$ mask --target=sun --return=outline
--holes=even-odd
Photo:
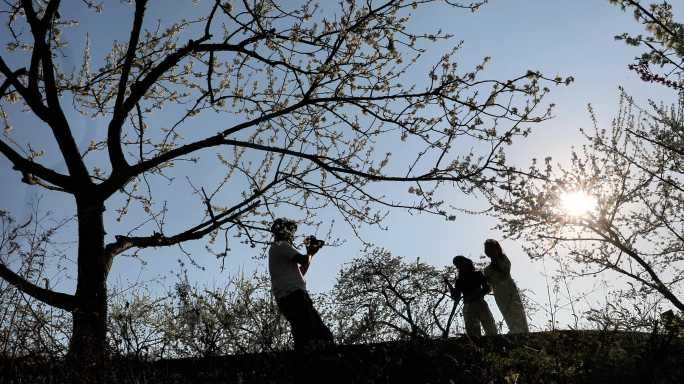
[[[597,205],[597,201],[595,197],[591,196],[587,192],[579,190],[580,191],[564,192],[560,197],[561,208],[568,214],[572,216],[582,216],[595,209]]]

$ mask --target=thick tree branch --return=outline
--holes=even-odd
[[[12,163],[14,168],[19,171],[24,175],[23,181],[29,184],[38,184],[50,190],[55,188],[42,183],[33,176],[37,176],[57,186],[62,190],[71,190],[71,181],[68,176],[57,173],[23,157],[0,139],[0,153],[4,154]],[[0,87],[0,97],[3,97],[10,86],[18,82],[17,77],[27,72],[23,68],[12,73],[8,76]]]
[[[684,305],[662,281],[658,275],[648,263],[635,251],[629,246],[620,241],[619,235],[616,232],[609,228],[605,228],[605,233],[602,232],[600,228],[591,227],[592,230],[600,236],[628,255],[640,265],[652,279],[654,288],[659,292],[681,311],[684,311]]]
[[[251,196],[238,204],[223,212],[217,215],[212,215],[211,220],[207,221],[176,235],[168,237],[158,233],[151,236],[141,237],[116,236],[116,241],[105,246],[105,254],[108,260],[107,262],[110,266],[114,257],[122,252],[133,247],[145,248],[146,247],[154,247],[174,245],[185,241],[198,239],[211,232],[217,229],[226,223],[235,221],[239,216],[256,208],[261,203],[256,200],[277,184],[287,179],[287,177],[283,178],[277,178],[259,190],[255,191]]]
[[[10,73],[8,77],[6,74],[6,78],[0,86],[0,97],[4,97],[7,90],[13,83],[14,82],[16,82],[18,77],[27,73],[25,68],[22,68],[18,70]],[[5,68],[8,69],[10,68]]]
[[[76,309],[77,299],[72,295],[66,294],[39,287],[20,276],[8,268],[2,263],[0,261],[0,277],[22,292],[40,301],[52,306],[68,311],[72,311]]]
[[[145,161],[129,167],[124,173],[113,175],[99,186],[104,196],[109,196],[122,187],[131,178],[156,167],[164,163],[199,150],[222,145],[233,145],[286,154],[308,159],[330,171],[335,171],[365,177],[377,181],[460,181],[466,179],[471,175],[464,175],[457,177],[443,176],[437,176],[435,171],[416,177],[390,177],[371,174],[357,171],[345,166],[339,167],[323,162],[326,160],[339,165],[341,164],[328,157],[312,155],[294,151],[233,140],[223,138],[227,136],[269,120],[282,116],[309,105],[332,102],[379,101],[385,101],[401,99],[417,98],[439,94],[443,87],[438,87],[434,89],[419,93],[360,97],[341,97],[303,98],[298,102],[280,110],[265,114],[257,118],[238,124],[211,137],[175,148]],[[140,82],[147,84],[146,79]]]
[[[78,178],[82,182],[91,183],[87,170],[80,156],[77,144],[74,139],[59,100],[59,93],[56,82],[48,31],[51,23],[57,12],[60,2],[59,0],[50,0],[47,6],[42,20],[37,17],[31,0],[22,0],[22,5],[24,10],[34,38],[34,51],[38,52],[42,66],[42,79],[44,84],[45,98],[48,104],[48,108],[44,108],[37,89],[24,92],[17,88],[29,105],[34,105],[33,110],[41,110],[41,114],[36,113],[50,126],[71,175]],[[29,84],[37,84],[37,79],[29,79]],[[35,59],[32,59],[32,71],[35,64]]]
[[[223,139],[221,144],[250,148],[263,151],[283,154],[306,159],[316,164],[322,168],[333,173],[348,174],[362,177],[369,180],[376,181],[410,182],[413,181],[451,181],[455,182],[464,180],[472,176],[471,174],[461,174],[457,176],[450,175],[448,170],[432,170],[426,173],[415,176],[386,176],[366,172],[355,169],[343,163],[339,160],[326,156],[309,154],[297,151],[247,142],[229,139]]]
[[[215,220],[210,220],[178,234],[171,236],[166,236],[160,233],[156,233],[152,236],[140,237],[133,237],[118,235],[115,242],[108,244],[105,248],[105,253],[108,258],[107,264],[110,265],[115,256],[133,247],[140,248],[159,247],[175,245],[187,241],[199,239],[217,229],[226,223],[234,221],[241,215],[254,209],[261,204],[259,201],[254,202],[246,207],[236,212],[234,211],[246,205],[248,201],[247,200],[223,213],[215,216]],[[232,215],[228,216],[231,212]]]
[[[39,94],[27,88],[19,81],[18,77],[27,73],[25,67],[15,71],[13,71],[9,68],[2,57],[0,55],[0,71],[6,78],[14,88],[18,92],[38,118],[47,123],[49,122],[49,110],[43,104]],[[29,84],[31,81],[29,78]]]
[[[54,74],[54,66],[52,60],[52,52],[50,47],[50,43],[46,40],[49,38],[48,33],[50,24],[59,6],[60,0],[50,0],[47,6],[42,20],[38,18],[33,9],[32,1],[28,0],[21,0],[34,38],[34,52],[38,52],[42,66],[42,72],[45,89],[45,94],[48,105],[53,111],[51,112],[62,114],[61,118],[64,118],[59,101],[59,97]]]
[[[21,172],[24,176],[23,181],[30,184],[40,184],[33,176],[37,177],[59,187],[65,191],[70,192],[75,191],[71,177],[58,173],[30,160],[26,159],[0,139],[0,151],[13,165],[14,169]]]
[[[112,118],[109,124],[108,131],[107,144],[110,160],[112,165],[113,173],[118,173],[120,169],[125,169],[128,165],[125,159],[121,145],[121,132],[123,124],[129,111],[124,110],[123,106],[131,68],[134,60],[142,26],[147,0],[136,0],[135,14],[125,58],[122,66]]]
[[[465,180],[474,175],[470,173],[455,176],[450,174],[448,169],[440,170],[432,170],[419,176],[386,176],[360,171],[344,164],[336,159],[320,155],[315,155],[283,148],[268,146],[255,143],[229,139],[223,139],[220,135],[183,146],[167,152],[157,157],[138,164],[130,168],[130,177],[140,174],[165,162],[198,150],[223,145],[229,145],[254,149],[266,152],[278,153],[306,159],[328,171],[334,173],[358,176],[374,181],[410,182],[415,181],[451,181],[456,182]],[[103,194],[107,195],[115,192],[120,186],[115,179],[110,178],[100,186]]]
[[[24,176],[22,180],[29,184],[37,184],[49,189],[54,189],[64,191],[72,191],[70,176],[63,175],[53,171],[25,158],[0,139],[0,152],[8,158],[13,165],[13,168],[21,172]],[[8,76],[0,87],[0,97],[3,97],[7,89],[10,86],[18,82],[17,77],[27,72],[23,68],[12,73]],[[46,181],[59,187],[57,188],[47,185],[38,180],[34,176],[41,178]]]
[[[122,104],[120,115],[116,120],[113,118],[109,125],[108,132],[108,146],[110,153],[110,157],[113,167],[115,161],[117,166],[113,169],[112,176],[104,184],[101,188],[105,197],[110,195],[125,185],[133,176],[142,173],[132,171],[123,156],[120,141],[120,137],[123,124],[127,116],[140,101],[152,85],[165,73],[174,66],[187,55],[192,52],[195,47],[210,38],[210,36],[203,36],[200,40],[196,41],[190,40],[187,45],[175,52],[169,55],[158,65],[153,69],[142,79],[133,83],[130,87],[130,95]],[[112,152],[121,152],[120,156]],[[145,170],[155,167],[153,166]]]

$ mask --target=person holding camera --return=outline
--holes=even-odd
[[[482,335],[481,330],[481,325],[484,330],[486,335],[497,335],[497,330],[496,325],[492,314],[484,298],[491,290],[482,272],[475,269],[474,263],[469,259],[460,255],[453,258],[453,263],[458,271],[458,276],[452,286],[446,276],[444,279],[453,300],[457,302],[463,299],[463,312],[466,334],[470,337],[479,337]]]
[[[314,306],[306,288],[305,276],[313,257],[324,244],[323,240],[318,240],[314,236],[310,236],[305,239],[306,255],[299,253],[293,245],[294,237],[297,230],[297,225],[295,221],[284,218],[278,218],[272,223],[271,230],[274,238],[269,250],[269,271],[271,279],[272,291],[280,311],[290,324],[296,350],[302,350],[308,348],[324,347],[334,345],[332,333],[323,322]]]

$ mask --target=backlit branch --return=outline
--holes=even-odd
[[[280,178],[273,181],[236,205],[218,214],[212,214],[211,219],[176,235],[166,236],[160,233],[156,233],[152,236],[142,237],[116,236],[116,241],[107,245],[105,251],[110,263],[112,258],[128,249],[135,247],[139,248],[156,247],[175,245],[188,240],[196,240],[218,229],[225,224],[231,222],[235,222],[239,217],[248,212],[252,211],[260,205],[259,198],[270,189],[286,179],[287,178]]]
[[[190,229],[172,236],[166,236],[159,233],[147,237],[115,236],[116,241],[107,245],[104,251],[109,258],[108,265],[111,265],[111,259],[115,256],[133,247],[139,248],[160,247],[175,245],[192,240],[197,240],[218,229],[224,224],[235,221],[242,215],[253,210],[259,206],[260,202],[256,201],[229,216],[226,215],[235,211],[236,207],[222,214],[216,215],[215,220],[211,220],[198,225]],[[239,204],[241,206],[247,204]]]
[[[39,287],[20,276],[8,268],[0,261],[0,277],[21,291],[38,300],[52,306],[68,311],[72,311],[76,309],[76,299],[74,296]]]

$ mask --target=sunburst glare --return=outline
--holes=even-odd
[[[568,214],[574,216],[582,216],[593,210],[597,207],[597,202],[596,198],[588,194],[587,192],[579,190],[580,191],[565,192],[561,195],[560,200],[561,208]]]

